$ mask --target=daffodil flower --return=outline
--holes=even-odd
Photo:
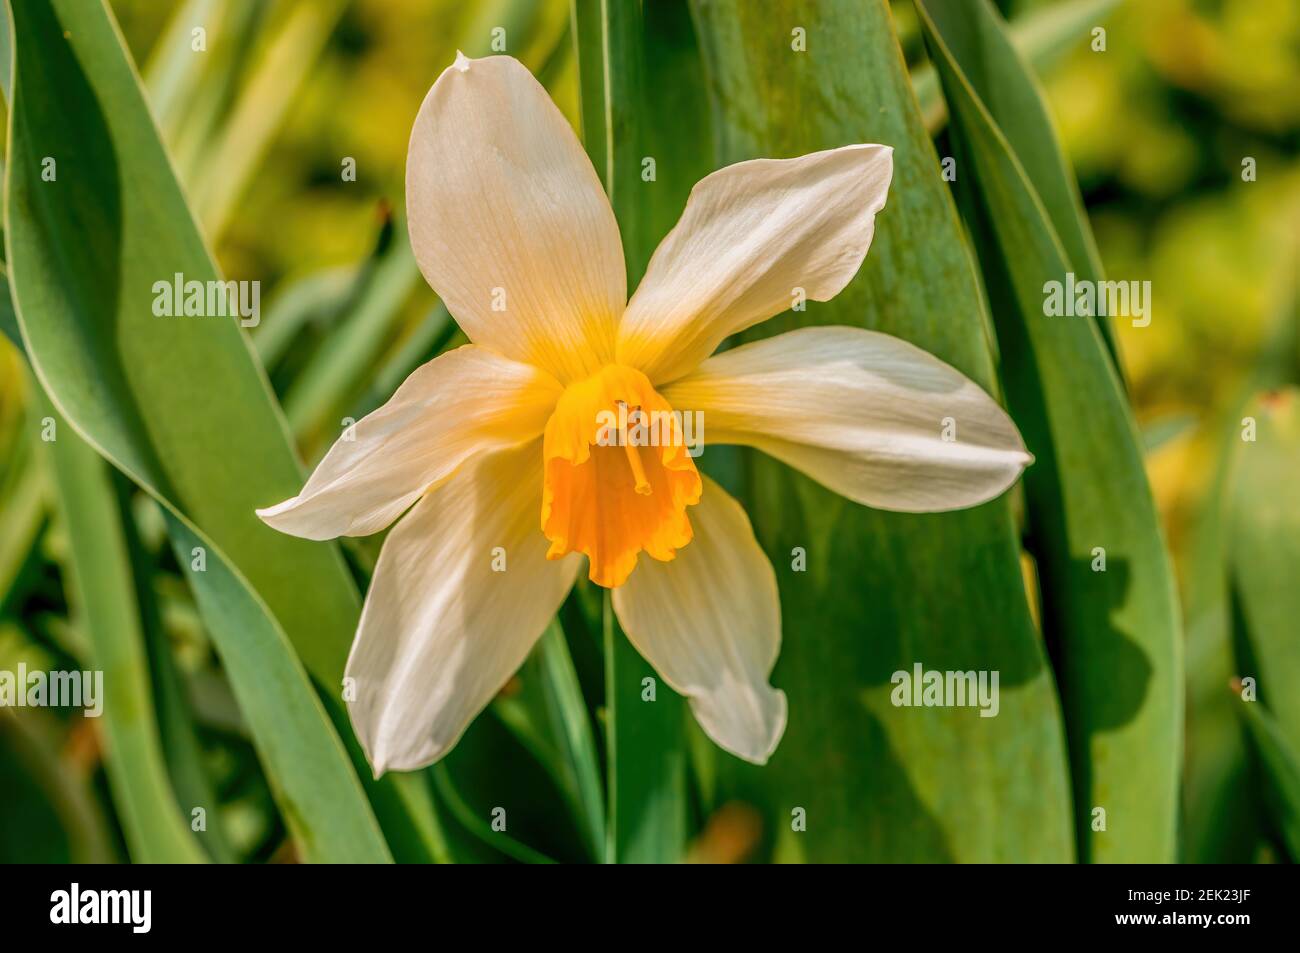
[[[630,301],[618,226],[601,184],[574,133],[539,83],[512,57],[460,58],[437,79],[416,117],[406,167],[410,241],[424,275],[472,342],[424,365],[332,447],[298,495],[258,513],[273,528],[312,540],[373,534],[402,517],[383,544],[345,673],[356,682],[350,716],[375,772],[424,766],[442,757],[522,663],[586,565],[590,580],[612,590],[612,606],[632,643],[670,686],[688,699],[698,723],[719,746],[750,762],[765,763],[785,730],[787,699],[769,683],[782,636],[776,576],[739,503],[700,471],[681,440],[653,447],[602,439],[598,419],[622,407],[703,413],[707,443],[755,446],[857,503],[891,510],[927,512],[974,506],[1003,492],[1030,461],[1016,427],[995,401],[956,370],[903,340],[853,327],[808,327],[712,355],[725,338],[788,309],[797,297],[830,300],[854,277],[866,255],[892,177],[892,149],[879,145],[851,145],[787,160],[758,159],[725,167],[698,182],[678,223],[659,246]]]

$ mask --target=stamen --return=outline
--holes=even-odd
[[[541,506],[541,527],[550,544],[546,558],[556,560],[572,553],[583,553],[589,561],[588,579],[609,590],[625,584],[641,556],[666,563],[694,538],[687,508],[700,502],[702,481],[690,455],[666,445],[658,422],[672,417],[672,409],[640,370],[610,364],[591,378],[568,385],[547,423],[543,441],[544,477]]]
[[[635,487],[635,492],[640,495],[647,496],[652,494],[652,488],[648,480],[639,455],[638,449],[625,440],[624,447],[636,482]]]
[[[627,427],[623,426],[620,435],[635,481],[635,492],[640,495],[647,496],[652,494],[652,489],[640,458],[638,449],[629,438]],[[632,413],[640,414],[640,406],[632,407]]]

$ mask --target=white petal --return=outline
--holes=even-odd
[[[266,523],[285,533],[311,539],[369,535],[386,527],[431,486],[446,477],[473,454],[529,442],[541,433],[561,391],[558,383],[537,368],[504,358],[487,349],[470,344],[440,356],[412,373],[388,402],[345,431],[314,471],[299,495],[257,513]]]
[[[688,698],[698,723],[717,744],[746,761],[765,764],[785,730],[786,696],[767,683],[781,646],[780,608],[775,573],[757,542],[742,507],[712,480],[706,478],[701,502],[688,510],[696,537],[670,561],[642,560],[624,585],[612,591],[613,606],[631,642],[672,688]]]
[[[408,222],[413,250],[423,273],[470,339],[519,360],[538,364],[566,382],[589,374],[612,357],[614,328],[626,302],[626,273],[617,223],[594,169],[566,120],[528,70],[511,56],[460,58],[439,77],[422,104],[412,130],[406,172]]]
[[[850,327],[816,327],[801,329],[729,350],[712,358],[662,393],[677,411],[702,411],[705,444],[747,444],[765,451],[856,502],[888,510],[930,512],[970,507],[1004,492],[1032,460],[1013,421],[989,395],[955,369],[908,342],[880,333]]]
[[[878,145],[854,145],[786,160],[761,159],[729,165],[697,183],[680,220],[658,248],[618,328],[618,361],[641,369],[656,383],[673,380],[697,366],[728,336],[789,309],[799,288],[810,300],[828,300],[841,291],[859,269],[873,237],[875,215],[883,208],[892,175],[892,148]]]
[[[582,562],[579,556],[547,562],[547,542],[539,530],[541,451],[539,442],[477,459],[423,499],[392,531],[381,552],[345,673],[355,681],[356,698],[349,703],[352,724],[377,776],[390,769],[411,770],[436,761],[454,746],[472,719],[486,706],[523,661],[571,587]],[[494,562],[504,552],[505,571],[495,571]]]

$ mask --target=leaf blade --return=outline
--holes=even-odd
[[[263,750],[278,757],[269,767],[299,809],[323,812],[300,820],[298,829],[314,831],[315,856],[389,857],[351,766],[338,760],[338,739],[285,637],[286,632],[320,685],[338,685],[357,613],[357,596],[336,549],[291,539],[261,526],[252,509],[295,493],[301,479],[280,416],[246,339],[231,319],[162,319],[152,313],[157,282],[182,273],[188,280],[217,281],[217,274],[178,187],[113,22],[103,6],[17,2],[10,5],[17,40],[6,187],[6,241],[14,301],[32,365],[55,404],[84,438],[164,505],[175,535],[187,543],[183,566],[195,545],[207,551],[210,573],[190,574],[228,661],[252,647],[253,632],[264,634],[265,662],[278,673],[275,687],[293,697],[264,699],[258,724]],[[406,781],[369,785],[380,811],[405,850],[434,852],[432,816],[402,789]],[[280,729],[270,712],[287,705],[285,723],[311,727],[297,749],[274,736]],[[57,156],[63,174],[42,180],[46,156]],[[332,692],[322,696],[343,725],[341,702]],[[286,767],[305,759],[308,771]],[[216,612],[227,605],[238,618]]]
[[[1096,323],[1089,318],[1048,317],[1043,300],[1049,281],[1063,282],[1073,263],[1018,155],[982,99],[983,91],[956,56],[968,46],[948,47],[950,38],[992,37],[1001,30],[988,4],[916,0],[924,31],[953,114],[953,127],[970,169],[958,182],[990,241],[977,241],[988,282],[1011,408],[1037,461],[1024,478],[1035,554],[1038,562],[1045,634],[1060,656],[1057,668],[1071,745],[1077,831],[1084,860],[1169,862],[1175,858],[1182,720],[1181,627],[1168,557],[1146,477],[1136,431],[1121,383]],[[1094,809],[1105,808],[1108,829],[1094,829]]]
[[[154,715],[153,694],[129,557],[107,465],[63,422],[54,417],[57,437],[47,444],[62,512],[71,544],[75,598],[91,647],[93,665],[103,673],[103,727],[107,742],[107,771],[123,823],[132,860],[145,863],[198,863],[206,859],[187,824],[171,784]],[[51,417],[55,411],[45,403],[44,414]]]
[[[783,646],[772,682],[788,694],[791,716],[785,739],[766,768],[755,769],[724,758],[720,765],[726,790],[764,805],[777,859],[820,861],[1062,861],[1072,858],[1064,745],[1052,679],[1027,606],[1011,509],[1005,498],[968,511],[925,516],[885,513],[853,505],[769,460],[751,454],[747,461],[747,510],[779,576],[784,624]],[[733,0],[699,0],[694,4],[715,110],[715,133],[722,163],[762,156],[782,158],[856,142],[882,142],[894,147],[894,178],[888,205],[877,221],[872,249],[859,274],[834,301],[773,319],[754,332],[762,337],[810,322],[865,326],[909,340],[953,365],[987,389],[994,386],[990,344],[973,264],[902,62],[886,4],[787,1],[758,7]],[[984,720],[971,710],[899,708],[890,703],[891,673],[917,663],[940,670],[994,669],[1002,672],[1001,714]],[[772,22],[804,28],[807,52],[795,52],[791,32],[771,29]],[[806,831],[792,830],[794,808],[805,810]],[[808,557],[805,571],[794,568],[796,546]]]

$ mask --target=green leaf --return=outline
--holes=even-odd
[[[593,858],[580,813],[573,810],[574,801],[565,790],[565,774],[559,764],[561,755],[544,709],[544,676],[538,651],[532,657],[509,682],[491,706],[491,716],[475,719],[452,751],[432,769],[438,796],[467,835],[478,842],[478,850],[465,850],[465,843],[457,842],[457,857],[480,860],[484,849],[526,862],[590,862]],[[449,824],[449,835],[457,831]]]
[[[1060,0],[1054,4],[1034,9],[1011,21],[1008,26],[1009,37],[1016,49],[1040,75],[1045,72],[1073,47],[1078,44],[1118,6],[1119,0]],[[946,124],[948,115],[937,75],[932,65],[926,62],[912,73],[912,81],[927,128],[934,134]]]
[[[4,273],[4,267],[0,263],[0,333],[21,353],[23,349],[21,341],[21,336],[13,310],[12,302],[9,292],[7,278]],[[4,70],[5,61],[0,53],[0,71]],[[0,36],[7,36],[7,31],[0,30]]]
[[[1180,751],[1182,746],[1182,640],[1170,566],[1143,465],[1140,443],[1123,390],[1096,324],[1086,317],[1048,316],[1044,303],[1048,281],[1064,282],[1067,271],[1078,271],[1014,145],[993,117],[985,101],[989,93],[1029,110],[1022,85],[1005,73],[1022,70],[986,1],[916,0],[923,27],[953,115],[953,137],[960,150],[958,183],[972,212],[972,231],[983,261],[1011,410],[1038,462],[1025,474],[1031,549],[1037,560],[1046,639],[1054,651],[1069,737],[1081,858],[1102,862],[1163,862],[1175,859]],[[1067,173],[1039,156],[1031,158],[1041,177]],[[1096,808],[1106,810],[1106,830],[1093,829]],[[1050,190],[1058,197],[1069,191],[1054,180]]]
[[[47,494],[45,474],[32,458],[28,441],[22,441],[0,477],[0,548],[0,612],[8,609],[18,598],[22,582],[32,564],[34,551],[47,522]]]
[[[219,554],[208,549],[207,540],[175,513],[166,509],[169,532],[178,563],[194,568],[194,554],[207,550],[206,568],[188,574],[207,578],[193,586],[200,611],[208,622],[241,711],[248,721],[274,795],[303,858],[309,862],[374,863],[393,859],[343,747],[281,629],[253,590]],[[237,631],[243,638],[222,638]]]
[[[571,813],[582,833],[589,860],[599,861],[604,857],[606,837],[601,768],[585,701],[563,631],[557,619],[550,624],[516,678],[511,680],[511,690],[496,697],[492,708],[520,742],[542,764],[564,796]]]
[[[1265,801],[1269,804],[1278,834],[1293,863],[1300,861],[1300,753],[1272,716],[1256,702],[1240,701],[1239,708],[1262,767],[1265,781]]]
[[[480,816],[464,799],[455,786],[447,766],[440,763],[433,766],[431,770],[440,797],[449,807],[453,815],[471,834],[515,861],[527,864],[553,864],[552,859],[501,830],[494,828],[491,821]]]
[[[747,510],[779,576],[784,642],[772,682],[789,696],[790,726],[769,765],[758,769],[720,755],[720,793],[762,804],[778,859],[819,861],[1068,861],[1073,857],[1064,739],[1052,676],[1028,608],[1011,505],[1006,498],[970,510],[936,515],[889,514],[852,504],[770,459],[749,456]],[[907,339],[953,365],[987,389],[994,389],[992,359],[973,261],[913,96],[885,3],[787,0],[759,5],[737,0],[698,0],[695,4],[723,164],[760,156],[783,158],[857,142],[881,142],[894,147],[894,182],[870,252],[856,279],[831,302],[761,324],[755,334],[766,336],[810,323],[866,326]],[[891,705],[891,674],[920,662],[928,669],[999,671],[1000,713],[984,719],[972,708],[902,708]],[[807,552],[807,571],[797,571],[791,557],[796,546]],[[806,52],[792,49],[792,28],[805,29]],[[801,808],[806,830],[792,830]]]
[[[216,788],[207,771],[191,708],[163,621],[157,593],[157,574],[152,555],[144,546],[133,509],[135,488],[125,476],[111,469],[102,459],[94,458],[95,465],[107,470],[113,478],[121,518],[120,523],[140,612],[140,619],[165,761],[178,800],[192,812],[194,806],[204,806],[207,814],[201,841],[211,858],[219,862],[233,862],[236,858],[219,813],[212,808],[219,803]]]
[[[1069,167],[1033,72],[1021,55],[1003,23],[986,0],[972,0],[957,6],[949,3],[917,4],[925,25],[927,9],[950,46],[950,54],[960,66],[993,122],[997,126],[1042,204],[1065,253],[1069,268],[1078,279],[1096,282],[1104,278],[1101,261],[1072,171]],[[1095,319],[1122,379],[1111,317],[1099,313]],[[1090,9],[1078,11],[1078,19],[1065,17],[1055,23],[1094,23],[1103,17],[1113,2],[1102,5],[1093,3]],[[1052,10],[1059,19],[1063,11]]]
[[[316,678],[335,724],[343,728],[355,762],[368,775],[337,694],[358,611],[356,590],[335,547],[290,538],[261,525],[253,510],[295,494],[303,478],[286,439],[283,422],[244,334],[231,318],[154,316],[155,282],[172,280],[215,281],[217,275],[163,152],[134,74],[106,8],[63,0],[51,3],[14,0],[12,4],[16,56],[10,125],[5,237],[15,306],[34,368],[58,409],[87,441],[163,505],[183,566],[191,566],[195,547],[206,551],[207,570],[188,574],[287,815],[311,858],[386,858],[388,853],[360,787],[302,666]],[[419,778],[367,783],[379,816],[403,857],[430,857],[440,850],[436,825]],[[42,179],[47,155],[58,162],[55,179]]]
[[[603,620],[605,664],[608,813],[605,858],[607,862],[676,862],[684,855],[686,832],[684,702],[664,684],[623,634],[606,597]],[[646,86],[645,40],[640,5],[607,0],[574,0],[572,11],[582,97],[583,140],[610,197],[620,228],[631,289],[639,282],[659,237],[651,208],[655,196],[641,179],[649,101]],[[644,679],[653,679],[657,687],[653,703],[642,699]],[[672,163],[660,155],[657,164],[667,169]]]
[[[109,468],[45,402],[41,415],[55,418],[56,439],[47,442],[71,550],[76,616],[91,642],[90,664],[103,675],[102,723],[106,744],[107,773],[133,861],[145,863],[196,863],[206,859],[188,824],[189,810],[198,806],[215,815],[216,801],[181,808],[171,787],[155,714],[154,697],[129,553]]]
[[[1230,575],[1228,564],[1227,495],[1231,468],[1242,440],[1244,414],[1255,393],[1297,380],[1296,346],[1299,299],[1293,294],[1275,314],[1266,343],[1239,395],[1209,424],[1216,448],[1216,464],[1189,532],[1182,598],[1186,617],[1188,714],[1182,834],[1182,859],[1194,863],[1247,862],[1253,858],[1260,827],[1255,796],[1257,786],[1228,681],[1239,673],[1232,638]]]
[[[551,721],[563,752],[567,787],[574,792],[578,815],[594,857],[599,858],[606,842],[605,809],[599,760],[584,699],[562,627],[556,622],[550,626],[540,642],[540,660],[545,676],[544,684]]]
[[[654,248],[646,246],[651,237],[645,223],[650,211],[645,192],[640,186],[645,106],[645,59],[641,13],[637,5],[620,4],[612,0],[575,0],[572,6],[582,99],[583,139],[589,155],[615,209],[623,241],[630,288],[635,288]]]
[[[1300,639],[1296,638],[1300,616],[1300,588],[1297,584],[1297,570],[1300,565],[1300,495],[1294,489],[1300,469],[1300,389],[1291,387],[1261,396],[1245,409],[1245,419],[1254,423],[1253,440],[1238,440],[1229,488],[1228,562],[1236,614],[1244,643],[1237,674],[1256,677],[1260,698],[1292,746],[1300,749]]]
[[[617,622],[607,593],[604,604],[604,635],[606,702],[605,713],[607,762],[608,818],[605,860],[609,863],[673,863],[681,860],[686,839],[684,705],[680,697],[658,678],[657,673],[637,652]],[[656,686],[653,701],[644,696],[648,685]]]

